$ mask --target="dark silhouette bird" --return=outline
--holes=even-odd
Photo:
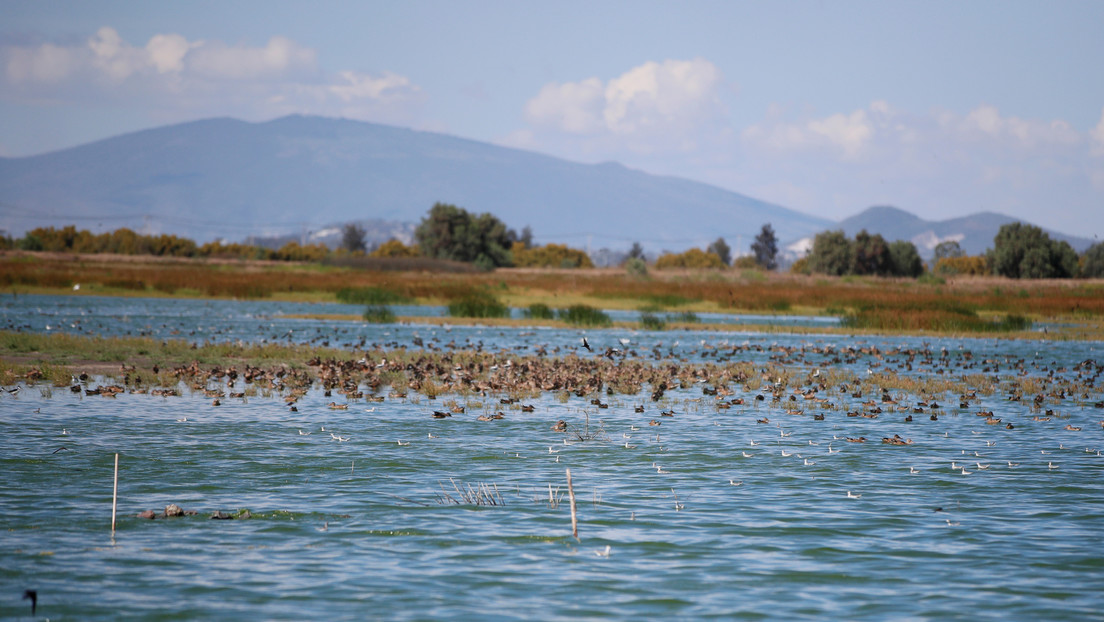
[[[28,599],[31,601],[32,611],[32,617],[35,616],[37,603],[37,591],[28,589],[24,591],[23,598],[24,600]]]
[[[585,337],[583,337],[582,340],[582,347],[586,349],[588,352],[592,352],[592,348]]]

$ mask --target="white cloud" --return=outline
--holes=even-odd
[[[560,84],[556,83],[546,84],[540,91],[537,96],[528,102],[525,109],[526,118],[532,123],[553,128],[573,134],[592,134],[602,130],[602,111],[605,101],[604,87],[598,78],[590,78],[581,82]]]
[[[808,119],[797,122],[786,122],[781,120],[777,111],[764,123],[750,126],[743,131],[743,138],[747,143],[779,152],[830,149],[851,160],[860,156],[876,134],[872,116],[884,117],[890,114],[890,109],[884,101],[877,101],[870,106],[871,114],[862,109],[846,114],[839,113],[820,119]]]
[[[125,42],[114,28],[104,26],[82,44],[62,46],[51,43],[37,45],[0,47],[0,61],[4,68],[0,90],[0,99],[28,103],[48,99],[58,104],[81,105],[93,101],[109,104],[146,107],[163,120],[228,114],[249,118],[264,118],[294,112],[386,121],[406,120],[422,101],[421,90],[407,78],[387,71],[377,75],[354,71],[324,72],[318,65],[316,51],[285,37],[275,36],[260,46],[199,40],[191,41],[178,33],[157,33],[142,47]]]
[[[966,136],[981,137],[985,140],[996,140],[1001,141],[1008,146],[1030,148],[1042,145],[1074,145],[1081,141],[1081,136],[1066,122],[1061,120],[1045,121],[1021,119],[1013,116],[1003,117],[995,106],[982,104],[960,119],[954,115],[945,116],[942,121],[947,129],[959,132]]]
[[[595,77],[576,82],[546,84],[525,106],[526,120],[538,129],[609,141],[615,144],[622,144],[635,151],[650,151],[667,147],[683,149],[696,143],[695,134],[716,123],[724,108],[718,93],[722,81],[720,71],[707,60],[699,58],[688,61],[672,60],[644,63],[605,83]]]
[[[1091,154],[1097,156],[1104,155],[1104,109],[1102,109],[1101,117],[1099,123],[1090,131],[1091,145]]]
[[[186,57],[188,69],[199,76],[219,80],[262,80],[287,75],[299,75],[316,71],[317,53],[312,49],[304,47],[289,39],[277,36],[270,39],[264,47],[229,46],[221,42],[207,42],[199,44]]]

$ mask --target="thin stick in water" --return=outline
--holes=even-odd
[[[576,507],[576,500],[574,495],[570,469],[566,469],[566,473],[570,504],[573,536],[578,540],[577,518]]]
[[[118,472],[119,454],[115,453],[114,472],[113,496],[112,511],[112,515],[111,528],[112,534],[113,536],[116,528],[117,493],[118,487]]]

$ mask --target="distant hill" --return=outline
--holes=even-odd
[[[625,248],[639,240],[648,252],[702,246],[723,235],[736,253],[747,249],[761,226],[769,221],[783,244],[834,226],[833,222],[698,182],[649,174],[614,163],[583,164],[451,136],[356,121],[291,115],[259,124],[226,118],[210,119],[135,132],[40,156],[0,159],[0,227],[16,235],[36,226],[73,224],[94,230],[110,230],[124,226],[151,233],[174,233],[201,241],[287,236],[304,239],[339,222],[374,221],[416,224],[436,201],[450,202],[474,212],[491,212],[515,229],[531,226],[536,241],[565,243],[582,248]]]
[[[982,212],[962,217],[939,221],[926,221],[907,211],[889,206],[875,206],[840,222],[837,228],[841,228],[850,237],[864,229],[871,233],[879,233],[888,241],[901,240],[913,241],[924,258],[933,256],[935,246],[943,241],[954,240],[969,254],[974,255],[982,253],[993,246],[993,240],[1002,225],[1020,220],[991,212]],[[1074,237],[1048,230],[1050,238],[1067,241],[1077,252],[1082,252],[1094,243],[1091,239]]]

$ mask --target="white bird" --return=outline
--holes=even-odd
[[[371,407],[373,408],[365,409],[364,412],[368,413],[372,413],[376,411],[376,407]]]
[[[991,464],[981,465],[980,463],[976,463],[977,468],[980,470],[984,470],[989,468]]]
[[[1016,462],[1008,461],[1008,467],[1011,468],[1017,466],[1019,466],[1020,463]]]
[[[788,433],[785,432],[780,429],[780,433],[781,437],[788,437],[792,435],[792,432]]]
[[[549,453],[552,454],[559,453],[559,450],[554,450],[552,446],[549,446]]]
[[[607,545],[603,551],[595,551],[595,555],[602,557],[609,557],[611,550],[611,545]]]
[[[1057,465],[1053,465],[1052,462],[1048,462],[1048,469],[1055,470],[1053,469],[1057,469],[1060,467]]]
[[[750,446],[758,446],[761,444],[753,440],[751,441],[750,442]]]
[[[742,480],[738,482],[731,479],[730,479],[729,483],[733,486],[739,486],[743,484]]]
[[[918,474],[921,472],[920,471],[910,466],[909,469],[910,470],[910,474]]]
[[[312,434],[309,432],[305,432],[299,428],[298,433],[301,436],[306,436]]]
[[[861,498],[862,495],[860,494],[857,495],[852,493],[851,491],[847,491],[847,498],[856,499]]]
[[[966,475],[973,473],[965,469],[965,467],[961,467],[961,474]]]
[[[400,446],[409,446],[410,444],[410,442],[404,442],[400,440],[398,440],[397,443]]]
[[[781,455],[784,457],[789,457],[793,455],[792,453],[788,453],[784,450],[781,450]]]
[[[635,448],[638,446],[634,445],[630,445],[627,441],[624,444],[624,448],[629,449]]]
[[[185,415],[185,417],[177,419],[175,420],[178,422],[185,422],[187,421],[187,417]]]
[[[820,443],[810,440],[809,439],[808,444],[812,446],[816,446]]]
[[[67,429],[63,428],[62,433],[60,434],[64,435],[68,435]],[[1088,451],[1087,449],[1086,451]]]
[[[945,519],[948,526],[959,526],[961,523],[957,521],[952,522],[950,519]]]
[[[439,438],[431,433],[428,433],[427,436],[427,438],[432,439]]]
[[[830,445],[828,449],[828,453],[831,454],[836,453],[840,453],[841,450],[834,450]]]
[[[745,458],[749,458],[753,456],[755,454],[750,454],[746,452],[742,452],[743,457]]]
[[[804,465],[806,466],[810,466],[815,464],[815,462],[813,461],[811,461],[807,458],[805,458],[804,461]]]

